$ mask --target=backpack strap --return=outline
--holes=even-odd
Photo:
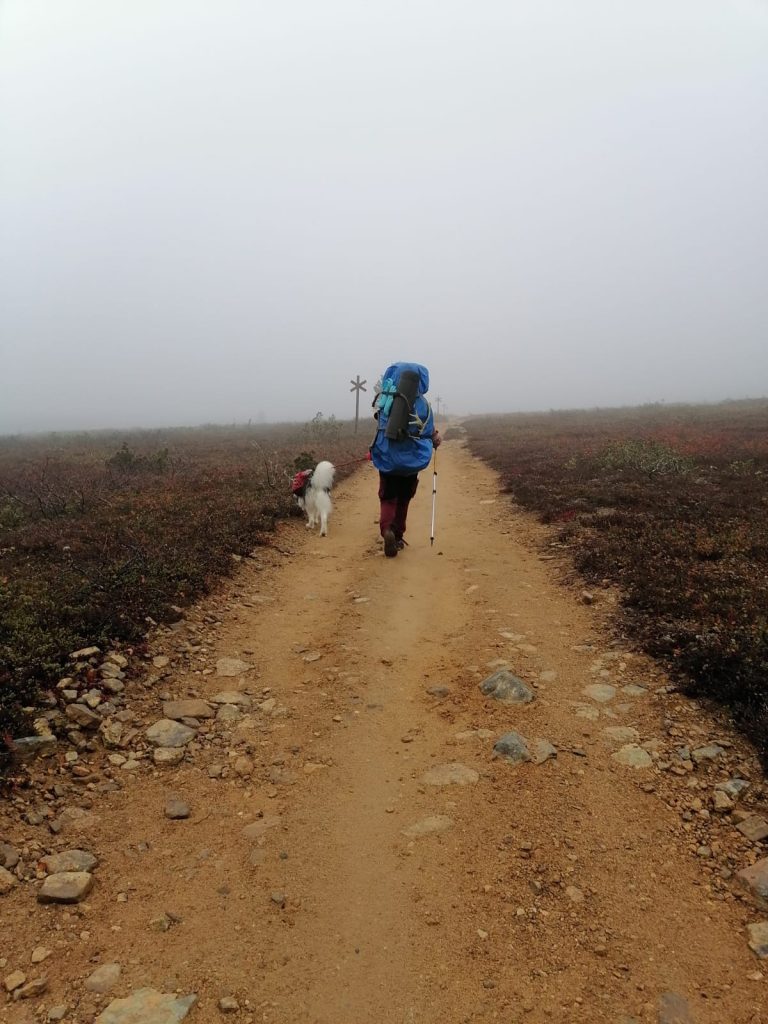
[[[419,396],[422,397],[427,407],[426,416],[422,419],[416,411],[416,404],[414,403],[409,423],[409,428],[417,426],[417,433],[409,436],[427,437],[431,438],[432,435],[425,435],[425,431],[432,415],[432,411],[430,403],[424,396]]]

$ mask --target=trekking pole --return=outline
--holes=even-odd
[[[431,529],[430,544],[431,548],[434,544],[435,536],[436,507],[437,487],[437,451],[435,448],[433,467],[432,505]]]

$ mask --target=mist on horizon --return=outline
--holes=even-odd
[[[764,286],[768,226],[768,6],[755,0],[651,0],[641,5],[556,0],[372,2],[290,0],[282,5],[166,0],[151,4],[89,0],[4,0],[0,19],[0,432],[309,420],[318,411],[347,419],[355,413],[349,378],[367,378],[360,414],[368,417],[373,383],[388,363],[401,359],[425,362],[449,412],[460,414],[738,399],[768,393],[768,290]]]

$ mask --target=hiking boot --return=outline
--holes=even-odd
[[[386,557],[395,557],[398,552],[398,543],[394,533],[390,528],[383,533],[384,549],[384,553]]]
[[[407,542],[402,537],[398,537],[396,541],[398,551],[403,550],[407,546]]]

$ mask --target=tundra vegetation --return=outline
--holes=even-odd
[[[228,427],[7,437],[0,440],[0,775],[9,762],[10,739],[29,731],[34,710],[51,702],[51,689],[64,673],[70,653],[88,646],[141,645],[152,622],[168,622],[179,615],[179,608],[206,592],[242,558],[260,546],[274,544],[276,523],[297,512],[289,487],[294,472],[326,457],[339,464],[360,455],[365,442],[353,436],[352,425],[318,414],[307,425]]]
[[[628,409],[558,412],[473,418],[465,423],[470,449],[502,473],[503,485],[518,505],[535,513],[556,531],[555,542],[567,547],[579,572],[592,588],[615,587],[621,592],[620,625],[644,650],[666,662],[681,686],[690,694],[712,699],[728,707],[768,764],[768,400],[700,406],[652,405]]]

